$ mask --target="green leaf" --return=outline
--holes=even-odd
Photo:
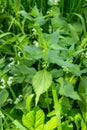
[[[54,79],[55,78],[62,77],[63,75],[63,70],[61,69],[57,70],[59,69],[52,69],[52,71],[50,71]]]
[[[51,46],[55,44],[59,45],[58,44],[60,32],[60,30],[58,29],[51,34],[50,35],[50,42]]]
[[[74,91],[74,87],[72,86],[73,85],[68,82],[64,81],[63,84],[62,83],[59,91],[60,94],[66,97],[69,97],[75,100],[80,100],[80,98],[76,91]]]
[[[0,93],[0,107],[2,107],[6,101],[8,97],[8,95],[9,95],[7,90],[5,89],[3,89]]]
[[[47,20],[45,19],[44,18],[42,13],[41,11],[36,19],[35,24],[37,25],[41,25],[39,26],[44,25]]]
[[[52,76],[49,72],[45,70],[40,70],[42,71],[38,71],[34,77],[33,80],[32,84],[33,82],[33,87],[36,94],[36,103],[37,105],[40,95],[48,90],[51,84],[52,80]]]
[[[33,20],[33,19],[25,10],[22,10],[18,11],[18,14],[22,15],[25,19]]]
[[[39,130],[43,129],[44,125],[44,120],[45,116],[43,111],[41,109],[35,108],[34,110],[29,112],[27,115],[23,115],[22,122],[23,120],[23,123],[28,129],[33,130]]]
[[[11,73],[12,71],[14,75],[15,72],[16,74],[19,73],[25,75],[30,75],[31,76],[35,74],[36,72],[35,68],[31,68],[30,66],[30,68],[24,64],[23,63],[19,63],[21,64],[15,65],[14,69],[13,67]]]
[[[32,45],[28,46],[23,46],[23,50],[29,54],[28,58],[29,56],[29,59],[38,59],[42,58],[42,49],[39,47],[33,46],[35,45]]]
[[[70,68],[70,70],[74,75],[79,76],[81,75],[80,67],[78,65],[74,65],[74,66]]]
[[[62,57],[58,56],[58,51],[54,50],[49,50],[48,53],[47,57],[47,61],[50,63],[54,63],[60,66],[70,67],[74,67],[75,65],[67,61],[64,61],[64,59]]]
[[[37,17],[39,15],[39,11],[37,7],[38,6],[34,6],[34,8],[32,10],[31,14],[33,17]]]
[[[70,121],[66,121],[62,123],[62,130],[73,130],[73,125],[68,122]]]
[[[45,127],[45,130],[53,130],[58,126],[57,121],[57,117],[55,116],[53,117],[48,121],[44,127]]]
[[[31,102],[34,95],[35,94],[29,94],[31,95],[27,96],[26,101],[26,107],[29,112],[31,109]]]

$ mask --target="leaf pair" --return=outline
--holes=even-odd
[[[28,113],[29,114],[23,115],[23,116],[22,120],[24,125],[30,130],[52,130],[56,128],[57,126],[57,120],[56,116],[53,116],[46,124],[44,123],[45,119],[45,115],[43,111],[44,110],[38,109],[40,108],[35,107],[33,110]]]

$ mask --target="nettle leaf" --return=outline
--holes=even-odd
[[[32,85],[33,83],[33,87],[36,94],[36,105],[39,99],[40,95],[48,90],[50,86],[52,81],[52,76],[50,72],[49,74],[49,72],[45,70],[40,70],[42,71],[38,71],[34,77],[33,80]]]
[[[22,10],[18,11],[18,14],[22,15],[25,19],[33,20],[33,19],[25,10]]]
[[[44,19],[42,12],[41,11],[36,19],[35,24],[40,25],[40,26],[44,24],[46,24],[44,23],[48,20]]]
[[[23,115],[22,121],[25,127],[26,126],[28,129],[33,130],[39,130],[43,129],[44,125],[44,120],[45,116],[43,111],[41,109],[35,108],[34,110],[30,111],[27,115]]]
[[[78,65],[74,65],[74,66],[70,68],[70,70],[74,75],[79,76],[81,75],[81,71],[79,66]]]
[[[52,45],[56,44],[59,45],[57,44],[59,40],[60,30],[58,29],[51,34],[50,35],[50,44]]]
[[[37,7],[38,6],[34,6],[34,7],[31,12],[31,14],[33,17],[37,17],[39,15],[39,11]]]
[[[61,69],[57,70],[59,69],[53,69],[49,72],[51,73],[53,78],[56,78],[64,76],[63,75],[63,70]]]
[[[58,56],[58,51],[54,50],[49,50],[48,53],[47,57],[47,61],[50,63],[54,63],[60,66],[70,67],[74,67],[74,64],[71,63],[67,61],[64,61],[64,59],[62,57]]]
[[[29,54],[28,58],[29,57],[31,59],[38,59],[42,58],[42,53],[43,55],[42,49],[39,47],[33,46],[35,45],[31,45],[29,46],[23,46],[23,50]]]
[[[28,75],[26,74],[30,75],[34,75],[36,72],[35,68],[31,68],[30,66],[30,68],[23,63],[21,63],[17,65],[16,64],[14,68],[11,68],[14,70],[10,72],[15,72],[12,74],[14,74],[17,73],[15,74],[19,73],[24,75]]]
[[[60,94],[66,97],[69,97],[75,100],[80,100],[80,98],[77,92],[75,91],[73,86],[71,86],[73,85],[68,82],[64,81],[63,82],[61,85],[59,92]]]
[[[51,21],[53,29],[56,30],[58,27],[61,31],[62,29],[62,31],[64,34],[68,32],[69,31],[69,27],[67,23],[63,18],[57,17],[56,18],[52,18]]]
[[[53,130],[58,126],[57,121],[58,123],[57,118],[55,115],[54,117],[53,117],[48,121],[44,127],[45,127],[45,130]]]
[[[5,89],[3,89],[0,93],[0,107],[2,107],[6,101],[9,95],[8,91]]]

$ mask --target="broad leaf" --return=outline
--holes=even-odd
[[[44,127],[45,127],[45,130],[53,130],[58,126],[57,121],[58,123],[57,118],[55,115],[54,117],[53,117],[48,121]]]
[[[74,67],[75,65],[67,61],[64,61],[64,59],[58,55],[58,51],[54,50],[50,50],[49,52],[48,50],[47,61],[50,63],[54,63],[60,66],[70,67]]]
[[[64,81],[63,84],[62,83],[59,91],[60,94],[66,96],[64,97],[69,97],[75,100],[80,100],[80,98],[77,92],[75,91],[73,86],[71,86],[73,85],[68,82]]]
[[[3,89],[0,93],[0,107],[2,107],[6,101],[8,97],[8,95],[9,95],[7,90],[5,89]]]
[[[51,84],[52,80],[52,76],[49,72],[45,70],[40,70],[42,71],[37,72],[33,79],[33,87],[36,94],[36,105],[39,99],[40,95],[48,90]]]
[[[44,120],[45,116],[43,111],[40,109],[35,108],[34,110],[29,112],[27,115],[23,115],[23,116],[22,120],[24,125],[30,130],[39,130],[43,129],[44,125]]]
[[[42,58],[42,53],[43,55],[42,49],[39,47],[33,46],[35,45],[31,45],[29,46],[23,46],[23,50],[29,54],[29,56],[28,54],[29,59],[38,59]]]

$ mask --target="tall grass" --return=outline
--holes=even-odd
[[[60,0],[60,11],[62,15],[63,16],[68,18],[68,21],[70,19],[71,21],[73,17],[73,13],[77,13],[82,14],[82,10],[83,2],[84,4],[85,0],[66,0],[68,1],[64,0]]]

